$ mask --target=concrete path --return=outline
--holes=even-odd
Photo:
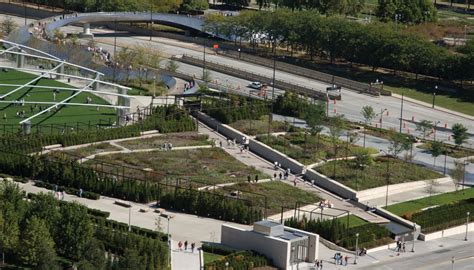
[[[336,208],[348,211],[361,218],[370,222],[383,223],[388,221],[383,218],[361,209],[324,190],[310,184],[306,182],[294,175],[290,175],[289,180],[280,180],[289,185],[294,185],[295,179],[297,184],[296,187],[315,194],[323,200],[329,200],[334,206]],[[223,149],[228,153],[243,163],[271,176],[276,172],[278,175],[279,171],[274,170],[274,165],[267,161],[248,151],[241,152],[239,146],[227,146],[226,138],[205,125],[199,122],[199,132],[208,135],[210,140],[223,141]]]
[[[172,249],[171,256],[172,270],[200,270],[200,263],[199,252],[196,248],[192,252],[190,246],[191,244],[188,240],[188,247],[186,251],[184,248],[184,241],[181,250],[178,246],[179,241],[172,241]]]

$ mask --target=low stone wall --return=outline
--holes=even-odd
[[[465,225],[461,225],[451,228],[428,234],[420,234],[419,239],[420,240],[425,241],[429,241],[441,238],[464,233],[466,232],[466,225],[464,224]],[[474,222],[470,222],[468,226],[468,231],[470,232],[474,231]]]
[[[423,188],[428,186],[430,180],[423,180],[419,181],[389,185],[388,190],[389,188],[389,196],[392,195],[412,190],[417,189]],[[357,192],[357,198],[361,201],[367,201],[376,198],[384,197],[386,194],[386,186],[383,186],[375,188],[369,189]],[[446,182],[451,181],[451,177],[445,177],[434,180],[438,183],[442,183]]]
[[[408,228],[413,228],[414,223],[390,212],[384,209],[379,207],[375,207],[375,212],[376,214],[385,218],[392,221],[402,225]],[[420,227],[417,223],[416,226],[416,232],[415,236],[417,239],[419,234],[420,236],[421,229],[421,225]]]
[[[282,153],[278,151],[273,149],[265,144],[254,139],[249,139],[249,149],[254,153],[262,157],[263,158],[272,162],[276,161],[280,163],[283,168],[289,168],[293,174],[302,174],[304,165]]]
[[[314,180],[314,184],[315,184],[325,189],[330,191],[343,198],[357,201],[357,192],[354,190],[341,184],[338,182],[324,175],[323,175],[312,169],[308,169],[305,174],[305,176],[309,181]]]

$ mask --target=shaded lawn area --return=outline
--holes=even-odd
[[[338,217],[337,219],[342,223],[346,225],[347,224],[348,224],[348,228],[352,228],[368,224],[368,222],[354,215],[350,214],[349,217],[349,218],[346,216]]]
[[[196,132],[183,132],[181,133],[171,133],[153,137],[149,138],[141,139],[130,140],[119,142],[118,144],[132,150],[141,149],[159,148],[163,146],[164,143],[172,143],[173,147],[190,146],[195,146],[208,145],[212,143],[208,141],[208,135],[197,134]]]
[[[442,194],[432,196],[430,205],[430,198],[428,197],[396,204],[388,206],[386,209],[391,212],[397,215],[401,216],[405,214],[413,213],[425,208],[435,205],[442,205],[454,203],[465,199],[474,198],[474,188],[469,188],[462,191],[461,190]]]
[[[268,215],[272,215],[281,212],[281,207],[284,206],[292,208],[294,207],[296,202],[300,202],[303,205],[312,204],[321,201],[319,197],[313,193],[305,191],[291,185],[283,183],[279,181],[271,181],[269,182],[253,184],[255,183],[241,183],[221,189],[218,191],[228,194],[233,191],[240,190],[242,193],[239,198],[247,199],[259,204],[259,205],[264,206],[264,197],[254,194],[248,192],[258,193],[266,196],[267,198]]]
[[[457,147],[453,145],[445,144],[442,145],[446,148],[447,155],[454,158],[461,158],[463,157],[474,156],[474,149],[471,149],[463,147]],[[417,148],[430,151],[431,149],[431,142],[427,142],[417,146]]]
[[[268,178],[270,177],[240,162],[220,148],[209,148],[207,149],[198,149],[163,151],[157,151],[137,153],[117,154],[96,157],[94,163],[103,161],[114,164],[128,166],[124,169],[125,175],[132,177],[139,177],[136,172],[148,168],[152,169],[152,173],[159,179],[166,177],[179,178],[186,180],[201,182],[197,186],[247,181],[247,176],[251,174],[252,178],[258,174],[260,179]],[[92,164],[92,161],[86,163]]]
[[[91,155],[100,153],[105,152],[122,150],[108,143],[98,143],[100,144],[96,144],[85,147],[75,149],[71,150],[63,151],[65,153],[70,154],[78,158],[81,157],[85,157]],[[58,152],[59,155],[62,152]]]
[[[50,124],[69,125],[76,128],[76,122],[80,122],[86,125],[90,124],[93,126],[100,123],[105,124],[116,122],[116,114],[113,108],[101,108],[98,110],[93,106],[89,107],[81,106],[65,106],[59,110],[53,109],[49,112],[36,117],[32,121],[33,127],[37,124]],[[51,105],[40,104],[34,109],[34,104],[16,105],[3,103],[0,104],[1,124],[8,124],[17,125],[20,121],[40,112],[40,106],[44,109]],[[26,87],[4,98],[7,101],[11,101],[23,99],[27,102],[29,101],[48,102],[54,102],[53,89]],[[26,73],[9,70],[9,72],[0,72],[0,83],[19,84],[23,84],[33,80],[36,76]],[[91,97],[94,104],[108,104],[106,101],[90,93],[82,93],[68,101],[71,103],[85,103],[86,97]],[[72,87],[51,79],[43,78],[38,81],[36,85],[42,86],[63,87]],[[56,96],[56,101],[58,102],[70,96],[75,92],[67,90],[61,90]],[[6,94],[17,87],[0,86],[0,94]],[[16,116],[16,112],[25,111],[25,118],[20,118]],[[50,129],[45,129],[44,132],[50,132]]]
[[[221,259],[225,257],[221,255],[208,252],[204,252],[203,254],[204,258],[204,264],[207,264]]]
[[[230,126],[248,135],[268,134],[268,127],[269,125],[268,116],[263,116],[258,120],[252,120],[248,119],[246,120],[239,120],[235,122],[230,124]],[[281,132],[286,132],[290,130],[288,129],[294,130],[299,129],[293,126],[281,121],[272,121],[272,125],[271,130],[272,133]]]
[[[278,136],[271,136],[269,140],[267,135],[258,136],[257,139],[275,149],[304,164],[312,164],[320,161],[323,159],[328,159],[336,157],[345,157],[347,153],[350,157],[363,150],[363,147],[349,144],[349,147],[347,152],[346,151],[347,142],[341,140],[337,140],[338,148],[337,155],[335,154],[333,145],[330,137],[323,135],[319,135],[319,141],[317,136],[306,135],[306,143],[305,140],[305,136],[303,132],[293,132]],[[375,149],[367,148],[370,154],[374,154],[378,152]]]
[[[382,186],[386,185],[387,162],[389,162],[389,170],[390,176],[389,183],[394,184],[433,179],[440,178],[444,176],[434,171],[429,170],[418,165],[393,158],[381,157],[376,159],[375,159],[373,164],[368,166],[363,170],[358,170],[356,161],[352,160],[347,160],[331,161],[321,166],[314,168],[319,172],[347,186],[356,190],[363,190]],[[336,165],[336,175],[333,174],[334,164]]]

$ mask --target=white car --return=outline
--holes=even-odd
[[[260,82],[253,82],[249,84],[249,87],[255,89],[260,89],[262,87],[262,83]]]

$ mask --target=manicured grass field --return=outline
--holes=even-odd
[[[248,192],[258,193],[267,196],[267,201],[268,215],[276,214],[281,212],[281,206],[294,207],[296,202],[298,202],[302,205],[312,204],[321,201],[319,197],[313,193],[308,192],[279,181],[270,181],[272,182],[258,183],[240,183],[223,189],[219,189],[218,192],[229,194],[230,192],[238,190],[243,192],[239,197],[263,204],[263,197]]]
[[[194,146],[207,145],[211,144],[207,135],[198,134],[195,132],[184,132],[182,133],[174,133],[164,134],[160,136],[156,136],[151,138],[140,139],[123,141],[118,143],[120,145],[132,150],[141,149],[159,148],[165,143],[172,143],[173,147],[188,146]]]
[[[269,176],[261,173],[255,169],[247,166],[237,160],[219,148],[208,148],[206,149],[174,150],[172,151],[158,151],[138,153],[117,154],[97,157],[93,162],[99,162],[103,161],[116,164],[128,166],[124,169],[125,175],[132,177],[141,177],[136,173],[146,168],[151,169],[153,173],[159,180],[166,176],[199,182],[197,186],[236,182],[242,182],[246,181],[249,174],[253,180],[255,175],[259,175],[259,179],[269,178]]]
[[[354,215],[350,214],[349,217],[349,221],[347,221],[347,216],[343,216],[336,219],[340,220],[343,224],[347,224],[348,222],[348,228],[351,228],[361,226],[367,224],[368,222]]]
[[[383,186],[387,184],[386,180],[387,162],[389,162],[389,171],[390,173],[389,184],[395,184],[416,181],[433,179],[442,177],[442,175],[436,172],[427,169],[415,164],[406,162],[400,159],[388,158],[377,158],[373,164],[367,167],[362,171],[358,170],[356,162],[352,160],[345,161],[345,160],[327,162],[322,166],[314,168],[319,172],[347,186],[356,190],[363,190]],[[334,162],[336,162],[336,176],[333,175],[334,166]]]
[[[267,136],[259,136],[258,139],[273,148],[305,164],[310,164],[315,163],[323,159],[327,159],[337,157],[346,157],[346,149],[347,142],[338,139],[338,150],[336,155],[330,138],[321,134],[318,142],[317,136],[306,135],[306,140],[303,132],[294,132],[279,136],[272,136],[269,141]],[[364,148],[354,145],[350,145],[347,154],[348,156],[352,156],[362,150]],[[377,153],[375,149],[368,148],[370,154]]]
[[[100,122],[104,124],[110,122],[112,123],[116,121],[116,114],[113,108],[100,108],[98,111],[96,107],[74,106],[65,106],[59,110],[53,109],[49,112],[32,119],[33,126],[40,124],[67,124],[73,127],[79,122],[86,124],[96,125]],[[24,104],[24,106],[6,103],[0,103],[0,125],[4,124],[11,125],[18,125],[19,122],[39,112],[41,107],[44,109],[51,105],[40,104],[36,107],[32,104]],[[5,101],[10,101],[23,99],[27,101],[53,102],[53,89],[37,88],[26,87],[5,98]],[[26,73],[10,70],[7,72],[0,72],[0,83],[23,84],[33,80],[36,76]],[[68,101],[72,103],[85,103],[86,97],[91,97],[94,104],[107,104],[106,101],[92,94],[82,93]],[[58,87],[72,87],[50,79],[45,78],[38,81],[36,85]],[[62,100],[72,95],[73,91],[61,90],[56,96],[56,101]],[[0,94],[5,94],[17,87],[12,87],[0,86]],[[24,118],[17,117],[15,113],[25,111]]]
[[[469,188],[462,191],[461,190],[457,191],[431,196],[431,205],[430,202],[430,198],[428,197],[416,200],[409,201],[388,206],[387,209],[389,211],[400,216],[409,213],[413,213],[433,205],[443,205],[452,203],[466,199],[474,198],[474,188]]]

